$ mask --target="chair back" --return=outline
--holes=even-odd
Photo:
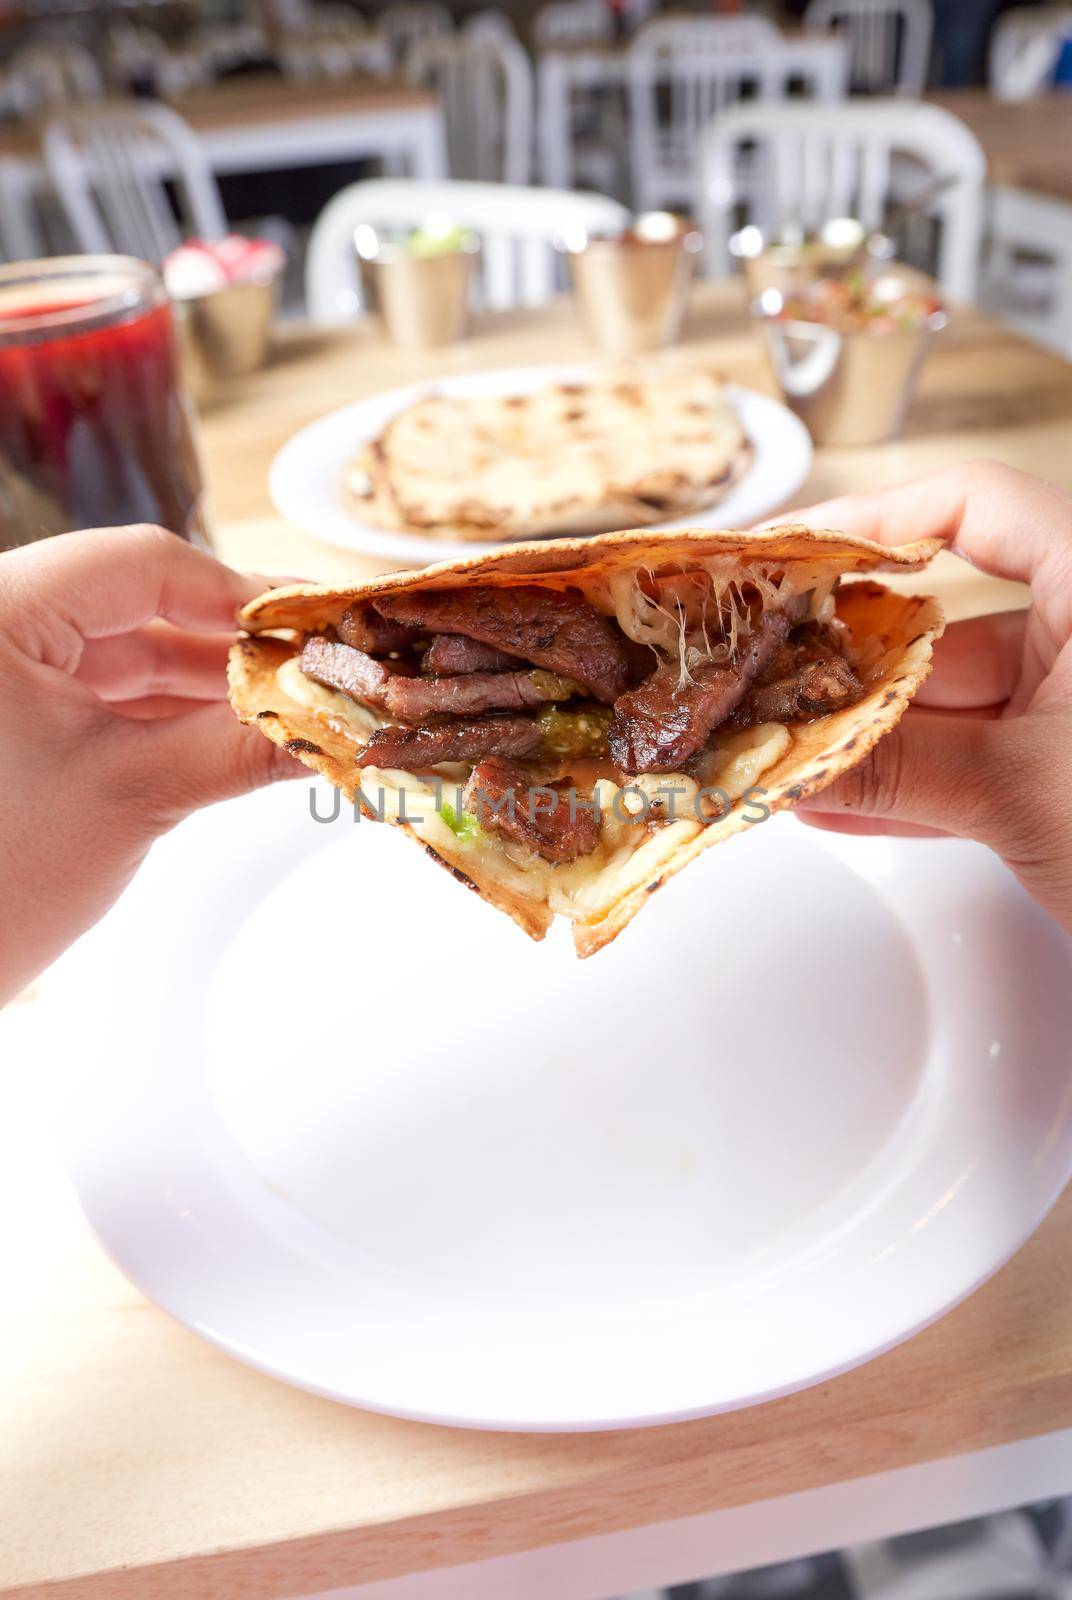
[[[707,17],[660,17],[643,28],[629,47],[628,74],[632,175],[635,200],[639,210],[687,205],[691,187],[697,141],[711,118],[749,92],[765,93],[782,38],[775,24],[759,16]]]
[[[156,90],[165,94],[174,94],[209,81],[209,74],[199,58],[187,50],[171,48],[152,28],[122,20],[110,26],[105,45],[108,81],[114,89],[127,93],[138,82],[150,81]]]
[[[194,63],[201,78],[210,81],[233,71],[270,59],[273,53],[272,45],[261,25],[254,21],[228,23],[207,23],[197,29],[186,42],[185,52]]]
[[[506,12],[495,7],[488,7],[471,15],[463,24],[462,33],[470,37],[516,40],[518,35],[510,17]]]
[[[988,64],[988,84],[997,98],[1010,101],[1026,99],[1044,90],[1050,82],[1061,48],[1062,40],[1072,29],[1072,6],[1045,5],[1016,7],[998,19],[991,36]]]
[[[274,54],[285,77],[296,79],[335,78],[363,74],[370,76],[388,76],[393,69],[393,58],[388,44],[379,32],[355,21],[344,27],[336,24],[330,13],[325,19],[317,19],[314,26],[287,33],[276,46]]]
[[[481,237],[480,299],[492,309],[544,304],[557,290],[555,242],[567,232],[614,233],[628,223],[627,208],[604,196],[543,188],[464,182],[424,182],[412,180],[372,180],[347,186],[328,203],[313,227],[306,258],[306,303],[312,321],[330,326],[351,320],[361,309],[360,281],[354,239],[355,228],[364,223],[376,229],[420,227],[431,215],[444,216]]]
[[[852,90],[921,96],[927,80],[933,29],[933,11],[931,0],[811,0],[804,14],[805,29],[818,31],[837,30],[845,36],[849,47],[849,77]]]
[[[72,42],[57,42],[28,45],[17,51],[10,62],[10,75],[15,105],[21,114],[27,115],[42,107],[99,99],[104,91],[103,75],[92,54],[82,46]]]
[[[39,259],[48,253],[35,200],[33,179],[28,177],[23,163],[0,157],[0,261],[15,262]]]
[[[939,180],[956,180],[935,193],[926,211],[940,220],[938,277],[951,297],[971,299],[978,275],[986,162],[981,146],[963,122],[943,108],[891,98],[824,104],[809,101],[738,105],[711,124],[700,143],[697,177],[697,212],[705,233],[705,262],[709,271],[721,275],[731,270],[728,243],[743,202],[746,220],[772,232],[794,223],[810,231],[832,217],[853,216],[870,229],[882,226],[891,192],[891,173],[895,156],[908,157],[920,167],[919,193]],[[751,150],[753,167],[745,193],[739,179],[743,149]]]
[[[601,41],[612,37],[613,27],[610,9],[602,0],[553,0],[538,11],[533,24],[533,39],[537,50],[548,49],[563,44],[590,43]]]
[[[529,182],[532,172],[534,124],[532,71],[525,51],[517,40],[463,34],[427,39],[411,48],[406,71],[411,81],[432,88],[440,97],[446,128],[451,176],[460,179],[518,184]]]
[[[133,102],[62,112],[51,117],[45,129],[42,148],[47,172],[79,249],[89,254],[118,251],[158,263],[186,237],[220,238],[228,231],[214,175],[195,133],[176,113],[158,103]],[[164,185],[172,179],[181,216],[177,221]]]
[[[377,30],[385,41],[396,65],[405,64],[412,48],[419,43],[435,38],[451,36],[454,32],[454,21],[451,12],[437,0],[395,0],[384,7],[377,20]]]

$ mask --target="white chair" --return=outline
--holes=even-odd
[[[189,51],[173,49],[152,29],[123,20],[115,23],[108,31],[104,51],[108,80],[113,87],[125,92],[140,81],[150,81],[157,91],[169,95],[209,82],[209,73],[200,59]]]
[[[404,64],[412,48],[419,43],[436,38],[451,36],[454,32],[453,18],[448,8],[437,0],[396,0],[386,6],[377,19],[377,30],[386,43],[396,64]]]
[[[48,44],[27,45],[17,52],[9,63],[14,102],[20,114],[27,115],[42,107],[97,99],[104,93],[104,83],[102,73],[90,52],[76,43],[56,41]]]
[[[984,265],[979,302],[1014,327],[1054,349],[1069,359],[1072,355],[1072,205],[1067,201],[1002,185],[992,185],[987,195],[989,251]]]
[[[316,221],[309,240],[305,271],[307,312],[314,322],[331,326],[351,320],[362,305],[353,232],[363,223],[379,229],[420,227],[431,215],[445,216],[481,237],[480,286],[482,303],[494,309],[543,304],[557,291],[554,242],[568,232],[614,233],[627,224],[629,214],[623,206],[602,196],[549,189],[463,182],[428,183],[413,181],[372,180],[347,186],[329,202]]]
[[[22,163],[0,158],[0,260],[21,261],[37,259],[47,254],[44,232],[35,202],[33,180]]]
[[[804,14],[804,29],[817,32],[836,31],[846,36],[849,50],[851,88],[868,92],[897,93],[918,97],[923,93],[928,74],[933,26],[932,0],[811,0]]]
[[[553,0],[539,10],[533,22],[533,40],[537,50],[550,49],[562,44],[594,43],[609,39],[614,31],[610,10],[603,0]]]
[[[46,124],[42,146],[46,169],[80,251],[88,253],[120,252],[159,262],[186,237],[219,238],[228,230],[215,179],[196,134],[174,111],[153,102],[131,102],[127,104],[57,113]],[[182,220],[177,222],[165,188],[165,179],[172,179]]]
[[[440,98],[445,118],[451,175],[455,178],[525,184],[532,174],[534,116],[532,74],[526,52],[516,39],[460,36],[427,39],[411,48],[406,73],[412,82],[433,88]]]
[[[782,42],[778,28],[766,18],[751,16],[709,18],[680,16],[657,19],[637,34],[628,51],[628,84],[633,195],[638,210],[687,206],[691,192],[697,141],[711,118],[751,89],[764,93],[769,89],[769,75]]]
[[[277,44],[274,53],[285,77],[296,79],[344,77],[359,73],[371,76],[386,76],[392,71],[393,60],[389,46],[379,33],[356,21],[343,26],[330,19],[327,24],[318,21],[313,27],[286,34]]]
[[[488,7],[473,14],[465,20],[461,31],[467,37],[517,40],[517,34],[513,23],[507,13],[495,7]]]
[[[203,79],[211,80],[233,70],[266,60],[272,56],[272,46],[265,31],[257,21],[229,23],[211,23],[198,28],[186,43],[185,52],[194,62]]]
[[[881,226],[891,191],[891,167],[896,156],[910,157],[920,166],[919,191],[939,179],[955,177],[957,181],[934,195],[927,212],[939,220],[938,278],[953,298],[972,299],[977,283],[986,163],[983,151],[971,131],[951,113],[939,107],[891,98],[849,101],[834,105],[800,102],[742,104],[727,111],[709,127],[699,145],[697,175],[697,213],[705,232],[705,261],[709,270],[722,275],[730,270],[728,240],[737,223],[737,209],[743,198],[752,206],[745,219],[772,231],[794,223],[810,230],[831,217],[852,215],[870,229]],[[742,197],[736,175],[741,147],[751,147],[756,162],[750,195]]]
[[[1044,90],[1050,83],[1065,35],[1072,31],[1072,7],[1047,5],[1016,7],[999,18],[991,36],[988,64],[988,82],[993,93],[999,99],[1012,101],[1025,99]]]

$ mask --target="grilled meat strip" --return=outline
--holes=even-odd
[[[770,721],[786,722],[812,719],[844,708],[858,700],[862,692],[860,681],[847,661],[838,654],[806,662],[791,676],[755,686],[735,715],[734,726],[743,727]]]
[[[361,650],[324,635],[307,636],[302,649],[300,666],[303,673],[320,684],[375,707],[382,708],[384,704],[383,693],[391,676],[390,669]]]
[[[594,810],[583,805],[579,796],[571,803],[571,795],[577,795],[569,778],[536,787],[522,768],[507,760],[492,757],[475,766],[464,793],[464,805],[484,829],[536,853],[551,863],[568,862],[592,853],[599,843],[599,827]]]
[[[502,755],[522,759],[536,757],[540,750],[540,730],[533,719],[520,716],[490,715],[482,718],[459,719],[439,725],[418,727],[391,726],[375,730],[356,758],[354,766],[417,771],[443,762],[478,761],[490,755]]]
[[[368,602],[356,602],[343,613],[336,626],[339,638],[346,644],[373,655],[389,653],[406,649],[414,642],[416,631],[383,617]]]
[[[505,651],[459,634],[436,634],[422,658],[422,672],[444,676],[482,672],[513,671],[517,666],[517,658]],[[390,628],[401,626],[382,618],[383,626]]]
[[[664,663],[636,689],[617,698],[608,737],[613,760],[626,773],[675,772],[704,745],[711,732],[735,710],[754,681],[764,672],[789,633],[792,619],[784,612],[767,612],[761,617],[733,663],[702,663],[682,684],[679,666]]]
[[[611,704],[630,682],[630,662],[624,639],[614,625],[575,591],[558,591],[530,585],[498,587],[480,586],[383,595],[374,600],[377,609],[386,618],[432,633],[460,633],[539,666],[578,680],[598,699]]]
[[[731,726],[741,728],[767,721],[807,720],[833,712],[855,702],[863,692],[859,679],[842,653],[843,635],[833,627],[807,623],[795,629],[728,721]]]
[[[535,669],[528,671],[473,673],[441,678],[390,678],[383,689],[383,701],[389,713],[400,721],[417,722],[438,714],[467,715],[493,710],[519,711],[566,699],[584,691],[577,683],[553,673]]]

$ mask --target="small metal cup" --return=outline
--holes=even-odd
[[[842,332],[825,324],[780,318],[781,294],[768,289],[751,308],[761,330],[772,372],[787,405],[804,421],[816,445],[847,446],[874,444],[898,436],[932,337],[947,324],[945,312],[934,312],[917,326],[883,332]]]
[[[477,237],[467,233],[458,247],[427,255],[416,255],[404,245],[382,239],[369,228],[362,227],[355,238],[361,274],[363,297],[368,311],[379,319],[387,339],[400,348],[425,349],[448,344],[465,336],[474,267],[480,251]]]
[[[237,281],[205,295],[172,301],[185,377],[196,400],[203,401],[209,396],[216,381],[254,372],[266,363],[272,326],[278,306],[281,272],[277,267],[245,280]]]
[[[754,225],[747,225],[729,240],[730,253],[741,265],[750,294],[756,298],[768,289],[775,289],[785,295],[796,294],[817,278],[841,278],[855,272],[873,270],[890,259],[893,244],[884,235],[870,234],[854,219],[839,218],[828,221],[817,233],[807,235],[802,232],[768,235]]]
[[[628,356],[673,343],[680,334],[688,291],[703,238],[693,225],[668,213],[651,213],[640,216],[619,236],[565,238],[561,246],[568,254],[572,280],[589,336],[604,353],[613,356]]]

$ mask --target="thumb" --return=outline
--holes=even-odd
[[[850,814],[918,825],[999,846],[1005,797],[996,780],[1002,766],[1001,752],[1016,724],[911,709],[891,732],[880,739],[867,757],[815,796],[802,803],[800,809],[831,815]]]
[[[198,808],[255,790],[277,780],[303,775],[306,770],[296,759],[266,739],[258,729],[240,724],[227,702],[219,702],[178,717],[138,724],[142,737],[142,767],[151,783],[154,809],[168,827]]]

